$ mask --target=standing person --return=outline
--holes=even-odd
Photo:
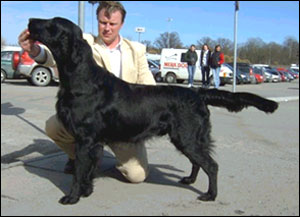
[[[210,80],[209,76],[210,72],[210,65],[209,65],[211,57],[211,52],[208,45],[206,44],[205,43],[202,47],[201,51],[200,60],[200,64],[202,75],[202,87],[205,88],[209,88],[210,84]]]
[[[197,50],[196,49],[195,45],[191,45],[190,48],[186,54],[186,60],[188,64],[188,71],[189,75],[188,84],[189,82],[188,87],[192,87],[193,85],[194,76],[196,68],[196,63],[198,60],[198,56],[195,50]]]
[[[211,63],[210,65],[212,69],[214,81],[215,87],[216,88],[218,89],[220,85],[220,79],[219,75],[221,67],[221,66],[224,62],[224,55],[221,51],[221,47],[220,45],[216,45],[215,49],[211,57]]]
[[[124,23],[126,12],[122,4],[117,1],[102,1],[97,9],[98,29],[98,37],[88,34],[83,34],[83,38],[88,42],[92,49],[94,58],[98,65],[105,68],[116,76],[127,82],[132,83],[155,85],[155,81],[149,69],[145,53],[146,53],[145,47],[141,44],[124,39],[119,33]],[[111,148],[115,155],[118,162],[116,166],[125,178],[133,183],[143,182],[146,178],[149,172],[146,148],[144,144],[135,145],[129,144],[106,144]],[[55,114],[46,121],[46,134],[68,155],[69,159],[65,167],[65,173],[74,173],[75,145],[75,138],[63,126]],[[19,45],[34,58],[36,62],[49,66],[55,66],[55,62],[49,49],[43,45],[38,45],[30,39],[30,34],[28,30],[24,30],[19,37]]]

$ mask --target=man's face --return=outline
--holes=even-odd
[[[118,40],[119,32],[123,25],[122,20],[122,14],[118,11],[113,12],[110,17],[105,16],[105,9],[102,9],[98,15],[98,28],[99,34],[104,43],[109,46],[110,45]]]

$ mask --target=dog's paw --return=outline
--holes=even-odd
[[[214,196],[209,193],[206,193],[198,197],[198,200],[205,201],[215,201],[216,196]]]
[[[59,204],[60,203],[64,205],[70,205],[75,204],[79,201],[79,197],[65,196],[63,197],[59,200]]]
[[[193,184],[195,181],[196,180],[189,178],[191,177],[186,177],[182,178],[179,182],[179,183],[187,185]]]
[[[87,197],[91,195],[93,191],[93,185],[91,185],[87,187],[83,190],[82,191],[82,197]]]

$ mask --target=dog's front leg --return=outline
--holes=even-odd
[[[92,180],[91,176],[93,168],[94,168],[93,163],[93,159],[90,157],[89,152],[90,151],[88,147],[91,147],[91,145],[86,144],[82,145],[77,145],[76,148],[75,170],[75,173],[73,177],[73,182],[71,190],[71,192],[67,195],[61,198],[59,202],[65,205],[70,204],[74,204],[78,202],[81,196],[89,196],[92,192],[93,188],[92,184]]]
[[[78,196],[80,189],[80,184],[74,180],[76,179],[74,177],[73,180],[72,189],[70,194],[63,197],[59,200],[59,203],[64,204],[62,205],[74,204],[78,202],[80,197],[81,196]]]

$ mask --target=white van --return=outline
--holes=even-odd
[[[186,80],[188,80],[188,65],[185,61],[185,55],[188,50],[186,49],[163,49],[161,55],[161,75],[164,80],[168,83],[182,83]],[[232,82],[233,72],[226,64],[222,64],[220,72],[220,77],[221,85]],[[194,78],[194,81],[202,81],[202,75],[200,65],[200,57],[201,51],[199,50],[195,50],[198,56],[198,60],[196,64],[196,70]],[[211,80],[212,82],[212,73],[210,73]]]

